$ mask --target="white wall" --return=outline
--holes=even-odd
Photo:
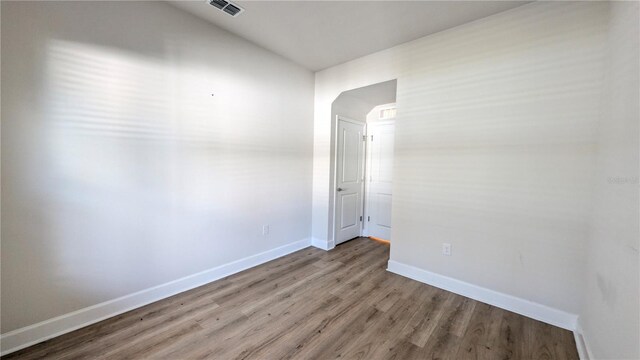
[[[309,238],[311,215],[313,73],[162,2],[2,2],[2,329],[3,333],[272,249]],[[262,224],[270,224],[269,236],[262,236]]]
[[[327,225],[330,188],[330,119],[331,103],[341,91],[396,78],[398,83],[396,139],[391,260],[573,314],[578,314],[584,292],[584,260],[591,216],[593,175],[596,152],[596,134],[599,117],[608,5],[604,3],[537,2],[364,57],[317,73],[315,100],[313,204],[313,237],[328,240]],[[452,257],[441,256],[442,242],[452,243]]]
[[[640,326],[639,251],[640,247],[639,214],[640,201],[638,184],[639,168],[640,93],[638,81],[639,77],[640,12],[638,2],[612,2],[611,6],[604,93],[603,100],[602,118],[598,130],[598,154],[595,173],[595,197],[592,230],[588,250],[588,264],[585,278],[586,282],[585,300],[581,315],[581,321],[585,338],[594,359],[640,359]]]

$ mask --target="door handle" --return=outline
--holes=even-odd
[[[338,187],[337,190],[339,192],[346,190],[347,189],[345,189]]]

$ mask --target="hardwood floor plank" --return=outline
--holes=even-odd
[[[183,313],[191,311],[195,308],[208,308],[208,304],[218,307],[207,295],[219,288],[215,286],[210,289],[206,287],[200,287],[170,298],[162,300],[108,319],[80,330],[75,331],[30,347],[30,351],[24,358],[29,359],[52,358],[65,358],[69,356],[78,356],[79,352],[84,351],[91,353],[98,343],[100,347],[105,342],[119,343],[127,336],[121,337],[122,333],[131,332],[131,328],[137,331],[143,331],[150,326],[156,326],[168,320],[181,317]]]
[[[527,354],[530,356],[534,355],[526,351],[530,346],[529,343],[530,338],[526,337],[523,329],[524,317],[505,310],[501,310],[497,312],[502,314],[502,319],[499,325],[497,336],[492,336],[490,339],[491,349],[502,359],[521,359]]]
[[[496,355],[491,350],[487,344],[489,343],[489,333],[491,328],[492,312],[495,308],[487,304],[479,303],[475,307],[472,316],[468,325],[461,344],[456,355],[457,359],[463,360],[467,359],[486,360],[493,359]]]
[[[452,293],[448,293],[444,305],[441,310],[442,314],[439,316],[437,324],[433,330],[423,348],[419,348],[417,358],[444,359],[454,359],[462,338],[454,334],[454,330],[459,318],[464,316],[463,313],[465,298]]]
[[[262,343],[259,348],[255,349],[251,355],[245,358],[256,358],[254,359],[275,358],[280,359],[286,357],[293,356],[296,349],[301,349],[306,345],[312,344],[331,328],[338,328],[342,331],[347,324],[351,324],[354,318],[357,313],[351,304],[341,300],[339,304],[330,311],[326,312],[313,312],[309,317],[303,317],[297,322],[288,328],[280,332],[268,342],[269,347]],[[377,315],[373,312],[367,312],[367,321],[373,322]]]
[[[427,296],[427,300],[420,304],[420,308],[405,327],[402,331],[402,335],[411,343],[419,347],[423,348],[435,329],[442,315],[444,314],[443,307],[448,295],[445,291],[432,287],[425,287],[423,290]]]
[[[164,316],[151,316],[148,318],[140,317],[139,322],[135,326],[123,327],[103,336],[94,339],[93,341],[84,343],[83,346],[77,346],[70,349],[60,358],[65,359],[84,357],[91,357],[94,353],[96,347],[101,348],[101,354],[109,354],[112,350],[117,351],[125,344],[129,344],[140,342],[158,337],[159,332],[176,327],[182,329],[186,326],[182,324],[187,323],[187,328],[196,329],[197,318],[210,316],[211,313],[220,307],[208,298],[203,298],[192,301],[189,299],[184,299],[180,306],[180,311],[175,311]]]
[[[382,319],[365,333],[356,339],[354,339],[354,346],[352,346],[351,351],[346,351],[343,357],[350,358],[380,358],[386,355],[388,351],[401,337],[401,330],[406,327],[411,319],[419,309],[421,304],[426,301],[428,297],[428,293],[417,289],[406,299],[400,299],[391,306]]]
[[[347,346],[352,343],[354,339],[367,331],[384,313],[370,306],[358,306],[344,316],[339,317],[333,324],[326,324],[317,334],[312,334],[313,338],[302,343],[302,347],[297,349],[284,357],[289,359],[298,358],[306,359],[329,358],[337,358],[342,354]]]
[[[368,300],[368,303],[384,312],[388,311],[395,303],[401,299],[406,299],[412,291],[416,289],[419,284],[413,284],[417,282],[406,282],[407,279],[400,276],[390,276],[381,287],[378,292],[379,293]]]
[[[571,351],[575,348],[575,341],[573,336],[568,336],[567,332],[559,329],[551,325],[531,320],[531,323],[525,327],[527,332],[529,348],[526,351],[531,354],[533,359],[560,359],[565,360],[574,359],[578,359],[578,355],[576,351]]]
[[[572,333],[528,318],[387,272],[389,246],[361,238],[340,245],[330,251],[308,248],[228,277],[106,320],[8,355],[4,359],[319,359],[562,359],[573,360],[578,358]]]
[[[308,291],[315,291],[319,285],[327,290],[336,286],[341,283],[344,277],[351,273],[355,267],[356,263],[351,266],[346,266],[345,272],[345,265],[339,262],[333,262],[327,264],[320,268],[311,270],[309,274],[299,278],[287,285],[283,286],[278,290],[270,293],[268,297],[252,303],[242,308],[242,312],[248,316],[260,308],[274,302],[280,302],[293,296],[299,296],[303,295]],[[366,257],[364,257],[364,264],[359,265],[364,271],[371,270],[375,270],[376,263],[376,259],[384,256],[383,254],[372,252]],[[343,270],[339,272],[338,271],[342,266]]]
[[[227,356],[231,358],[240,359],[245,359],[252,358],[256,359],[265,358],[259,355],[269,350],[274,344],[278,344],[280,339],[284,338],[293,331],[298,331],[305,323],[310,314],[303,312],[289,312],[284,316],[275,318],[269,323],[261,323],[257,325],[249,327],[245,333],[236,339],[229,339],[232,345],[227,349],[230,353],[218,352],[222,357]],[[347,308],[341,299],[331,295],[327,300],[318,305],[314,305],[314,310],[319,314],[335,314],[334,317],[338,317]],[[273,346],[273,350],[277,350],[277,346]]]
[[[461,337],[465,334],[473,313],[475,307],[477,302],[469,298],[459,296],[463,298],[458,314],[452,322],[450,331],[456,336]]]
[[[193,319],[188,321],[182,321],[175,326],[167,328],[161,328],[145,337],[135,338],[125,342],[126,346],[122,346],[107,352],[101,351],[95,355],[101,358],[110,359],[136,359],[145,358],[165,347],[169,347],[175,342],[181,338],[194,336],[199,331],[203,328]]]

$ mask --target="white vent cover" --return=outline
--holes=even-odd
[[[223,0],[208,0],[210,5],[211,5],[224,12],[234,17],[238,15],[245,10],[236,4],[229,2],[231,1]]]

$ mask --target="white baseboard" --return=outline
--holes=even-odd
[[[333,240],[329,241],[327,240],[323,240],[313,237],[311,241],[311,245],[317,248],[319,248],[327,251],[332,249],[335,248],[335,243]]]
[[[205,284],[275,259],[310,246],[309,238],[298,241],[235,261],[144,290],[85,308],[47,320],[0,335],[0,354],[4,355],[100,321]]]
[[[404,264],[393,260],[389,260],[387,270],[394,273],[473,299],[482,302],[565,329],[572,331],[576,330],[577,320],[578,316],[570,313],[510,295],[502,293],[465,282],[428,271],[409,265]]]
[[[578,319],[576,328],[574,332],[574,337],[578,351],[579,359],[586,360],[595,359],[589,347],[581,324],[580,319]]]

